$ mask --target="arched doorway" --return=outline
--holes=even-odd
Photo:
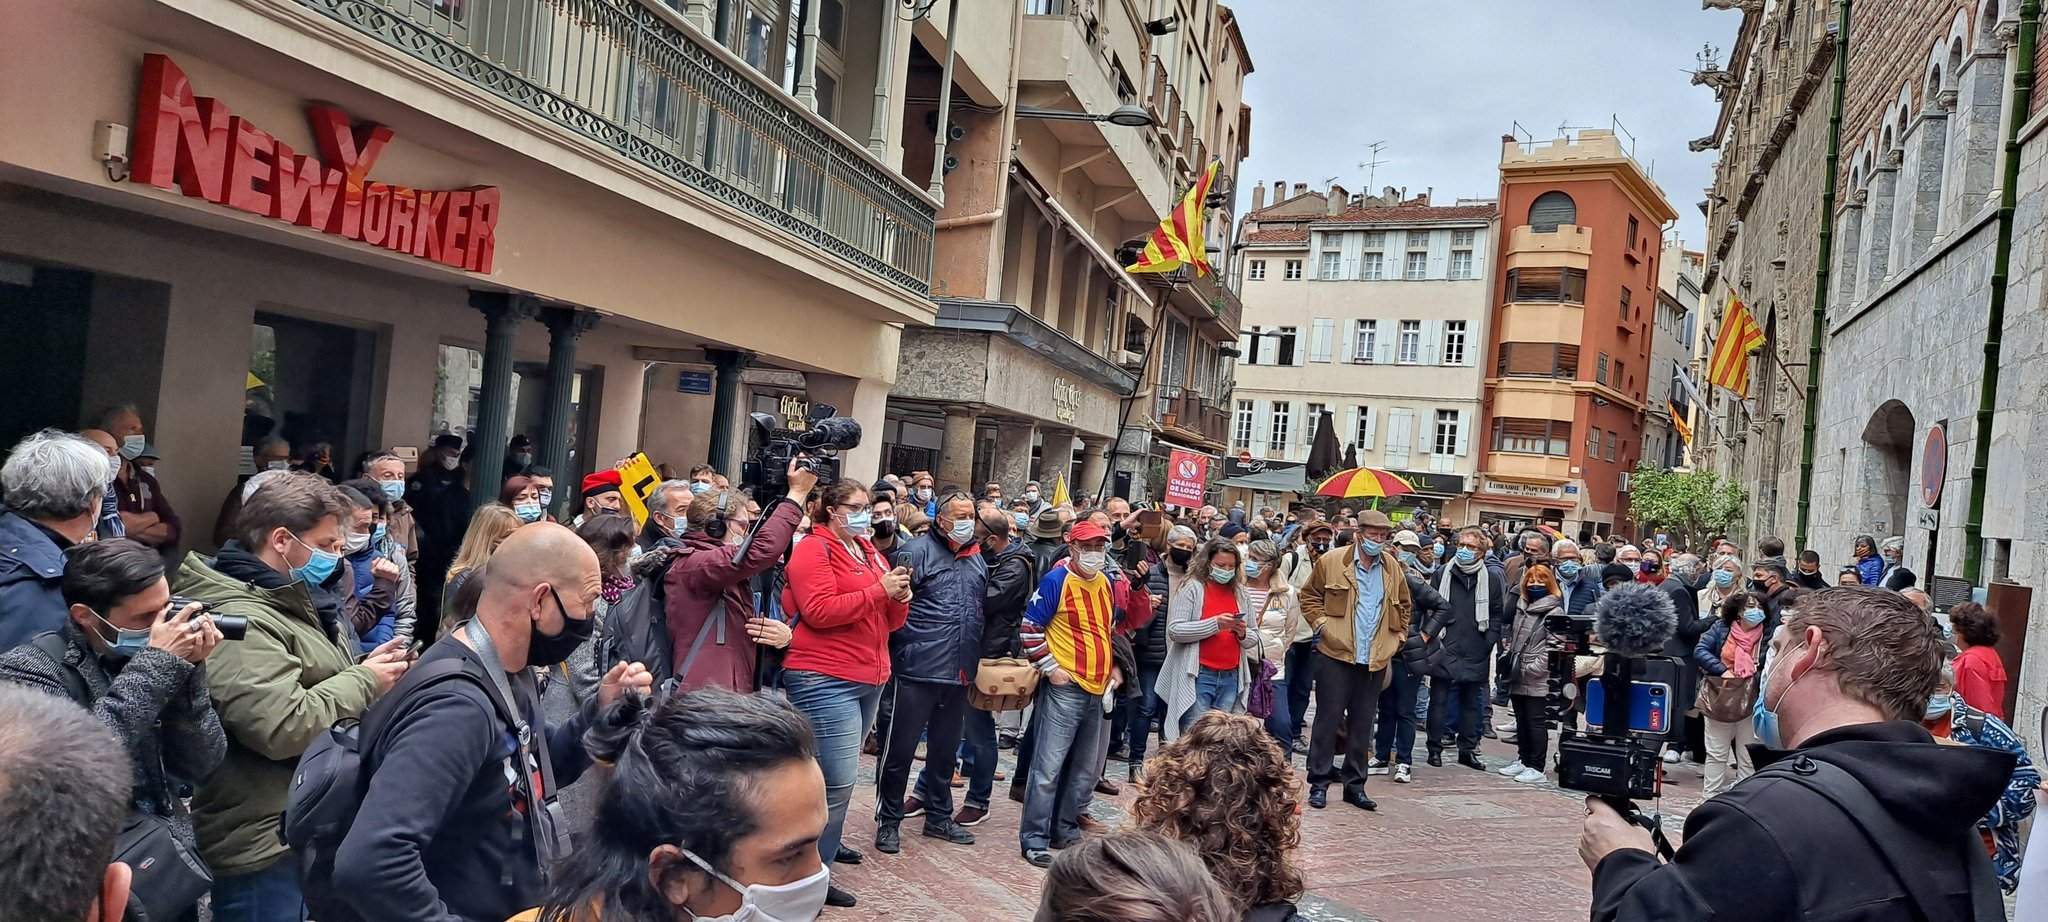
[[[1889,400],[1873,412],[1863,432],[1861,475],[1859,484],[1862,514],[1851,523],[1856,531],[1867,531],[1880,537],[1904,533],[1908,502],[1916,426],[1912,412],[1899,400]]]

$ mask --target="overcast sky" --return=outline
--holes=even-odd
[[[1702,246],[1703,217],[1696,206],[1711,178],[1714,153],[1688,153],[1686,142],[1711,133],[1718,109],[1708,88],[1688,85],[1697,54],[1707,42],[1720,48],[1724,67],[1741,17],[1738,12],[1702,11],[1699,0],[1232,0],[1256,71],[1248,80],[1246,98],[1253,108],[1252,154],[1239,179],[1240,208],[1247,206],[1252,185],[1282,180],[1319,186],[1331,176],[1353,193],[1365,189],[1370,144],[1385,141],[1372,187],[1406,186],[1412,195],[1432,186],[1439,205],[1461,197],[1496,197],[1500,140],[1518,122],[1539,140],[1556,136],[1559,125],[1605,128],[1613,118],[1638,139],[1635,154],[1679,211],[1678,231],[1692,249]]]

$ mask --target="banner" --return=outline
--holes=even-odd
[[[636,453],[617,465],[622,480],[621,495],[623,507],[630,512],[638,526],[645,527],[649,512],[646,503],[654,488],[660,483],[660,479],[651,463],[644,453]]]
[[[1171,453],[1168,464],[1168,479],[1165,491],[1165,502],[1190,507],[1198,507],[1204,504],[1209,457],[1189,451],[1175,449]]]

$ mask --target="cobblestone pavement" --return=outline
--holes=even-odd
[[[1380,803],[1377,812],[1360,811],[1332,797],[1328,810],[1305,810],[1300,858],[1311,891],[1301,904],[1305,917],[1322,922],[1429,920],[1433,922],[1558,922],[1586,919],[1590,876],[1576,854],[1583,799],[1552,784],[1524,785],[1451,763],[1444,768],[1415,765],[1415,784],[1395,785],[1385,775],[1371,778],[1368,791]],[[1022,861],[1016,836],[1021,807],[1005,798],[1006,782],[998,782],[992,816],[973,830],[980,841],[969,847],[920,837],[921,818],[905,821],[900,855],[874,853],[872,759],[864,759],[864,774],[849,813],[846,843],[868,854],[864,864],[835,866],[836,882],[860,896],[857,908],[826,910],[827,922],[1026,922],[1035,911],[1043,872]],[[1665,825],[1675,842],[1683,815],[1698,803],[1702,776],[1690,763],[1671,767],[1662,809],[1672,816]],[[1092,813],[1113,827],[1124,824],[1134,791],[1096,799]],[[1497,768],[1513,760],[1513,748],[1490,739],[1482,746],[1482,760]],[[1110,778],[1122,779],[1124,763],[1110,762]],[[1012,772],[1011,752],[1004,751],[1003,771]]]

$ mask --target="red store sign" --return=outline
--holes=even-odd
[[[372,167],[394,135],[390,128],[372,123],[355,124],[340,108],[318,104],[306,107],[320,156],[300,155],[211,97],[195,96],[188,76],[165,55],[148,53],[144,59],[132,156],[132,180],[198,197],[225,206],[475,272],[491,273],[501,195],[494,185],[443,191],[421,190],[366,180]]]

